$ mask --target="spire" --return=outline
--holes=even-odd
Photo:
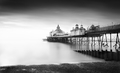
[[[60,29],[60,27],[58,23],[57,29]]]

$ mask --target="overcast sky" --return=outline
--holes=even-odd
[[[120,12],[119,8],[120,8],[119,2],[115,1],[103,0],[0,0],[0,25],[3,29],[5,27],[10,28],[10,27],[19,28],[29,28],[31,29],[35,27],[36,29],[36,27],[40,30],[38,31],[45,30],[44,35],[48,35],[48,34],[50,31],[55,29],[58,24],[59,24],[64,31],[69,32],[75,24],[83,25],[85,28],[90,27],[91,23],[92,24],[103,26],[112,25],[112,22],[116,24],[116,23],[120,23],[119,18],[120,20]]]

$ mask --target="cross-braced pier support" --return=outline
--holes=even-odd
[[[116,33],[116,37],[112,37],[112,33],[106,34],[106,33],[100,36],[94,36],[80,37],[76,36],[78,37],[50,37],[48,40],[48,41],[57,42],[67,43],[72,45],[73,44],[75,45],[76,43],[79,47],[80,48],[75,50],[78,52],[79,52],[89,55],[99,58],[101,58],[107,60],[120,61],[120,50],[119,52],[120,48],[120,44],[119,33]],[[112,40],[115,39],[115,42]],[[85,48],[82,47],[84,46]]]

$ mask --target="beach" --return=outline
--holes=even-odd
[[[0,73],[120,73],[120,62],[95,62],[91,63],[81,63],[71,64],[65,63],[58,65],[52,64],[46,65],[48,64],[38,65],[31,65],[27,66],[23,65],[13,66],[6,66],[0,67]]]

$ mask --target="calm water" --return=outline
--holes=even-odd
[[[90,57],[90,56],[85,55],[72,51],[76,49],[75,47],[67,44],[59,43],[55,43],[51,42],[43,41],[40,39],[26,40],[28,39],[24,40],[26,39],[22,40],[22,39],[20,40],[12,40],[0,41],[0,47],[1,45],[0,54],[0,64],[1,66],[10,65],[29,65],[38,64],[36,65],[41,64],[51,64],[68,63],[76,63],[81,62],[79,63],[86,62],[102,62],[103,60],[98,59]]]

